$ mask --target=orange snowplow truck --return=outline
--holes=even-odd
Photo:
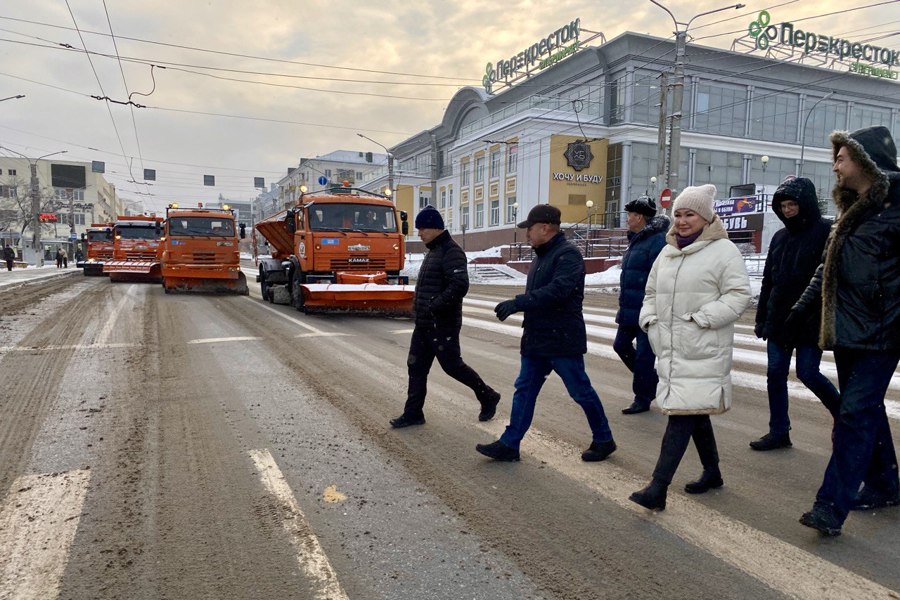
[[[408,232],[407,215],[402,211],[398,212],[392,201],[385,196],[349,187],[342,187],[310,193],[302,193],[295,207],[269,217],[254,226],[272,247],[271,258],[260,259],[258,278],[263,298],[273,303],[290,304],[301,311],[333,311],[364,312],[397,316],[411,316],[414,289],[402,273],[405,255],[405,236]]]
[[[163,234],[162,273],[164,292],[234,293],[244,295],[250,294],[245,277],[240,268],[239,238],[245,238],[245,225],[237,225],[233,211],[226,206],[222,208],[180,208],[175,204],[168,206]]]
[[[82,268],[85,276],[102,276],[104,263],[113,258],[113,223],[93,223],[82,235],[82,239],[86,241],[87,251],[85,259],[76,263],[76,267]]]
[[[108,274],[112,282],[129,281],[162,282],[161,265],[162,245],[160,241],[163,218],[154,216],[119,216],[113,226],[113,259],[105,263],[103,267],[104,274]]]

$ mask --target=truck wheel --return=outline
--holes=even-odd
[[[260,269],[260,280],[261,296],[264,301],[273,302],[272,294],[267,281],[266,274],[264,270]]]
[[[294,268],[291,277],[291,302],[293,307],[302,312],[305,312],[304,307],[304,300],[302,287],[303,279],[304,279],[302,271],[298,268]]]

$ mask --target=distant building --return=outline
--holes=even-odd
[[[118,196],[115,186],[105,180],[103,173],[92,171],[92,163],[46,159],[36,159],[13,157],[0,157],[0,236],[5,242],[23,249],[26,258],[33,256],[34,214],[31,195],[32,174],[31,169],[33,163],[37,180],[41,234],[44,255],[60,246],[65,246],[71,256],[86,227],[96,222],[109,222],[124,210],[123,200]]]
[[[300,186],[305,185],[308,191],[317,191],[348,182],[351,187],[360,187],[367,174],[387,164],[387,155],[381,153],[339,150],[314,158],[301,158],[298,168],[288,168],[288,174],[276,183],[278,192],[277,197],[279,211],[295,204],[300,192]]]

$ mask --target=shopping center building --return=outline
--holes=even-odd
[[[413,218],[428,203],[442,211],[448,230],[464,238],[468,251],[510,243],[515,238],[514,226],[536,203],[549,203],[561,208],[564,223],[601,229],[621,226],[623,205],[631,199],[644,194],[659,196],[667,182],[666,153],[660,151],[661,130],[660,91],[664,87],[667,107],[664,122],[671,124],[676,40],[628,32],[607,41],[597,34],[587,39],[578,19],[561,28],[547,26],[548,34],[506,60],[487,64],[483,87],[463,87],[456,92],[438,124],[392,147],[397,204]],[[731,229],[757,229],[759,243],[767,200],[761,195],[756,202],[725,203],[732,195],[753,196],[746,183],[770,193],[786,176],[800,174],[813,180],[828,212],[835,213],[829,198],[833,181],[828,135],[833,131],[885,124],[900,140],[900,52],[859,41],[803,32],[788,21],[762,28],[759,39],[737,40],[730,50],[707,47],[689,40],[686,46],[679,160],[674,194],[686,185],[716,184],[722,217],[744,209],[759,217],[724,220]],[[365,184],[368,189],[386,188],[387,172],[383,169],[372,172]]]

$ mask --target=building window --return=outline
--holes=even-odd
[[[483,156],[481,157],[477,157],[475,161],[475,184],[484,182],[484,174],[485,160]]]
[[[506,223],[515,223],[517,218],[516,211],[514,207],[516,203],[516,196],[509,196],[506,200]]]
[[[467,160],[460,163],[461,177],[461,186],[468,186],[470,183],[470,172],[469,167],[471,162]]]
[[[426,196],[424,192],[420,190],[419,195],[419,210],[425,209],[423,208],[428,205],[429,197],[430,196]]]
[[[0,197],[5,198],[17,198],[17,186],[10,186],[0,185]]]
[[[491,179],[495,179],[499,177],[500,173],[501,157],[501,152],[499,149],[491,152],[490,157],[490,171],[489,175]]]
[[[331,169],[325,169],[324,173],[325,177],[329,178],[330,179],[332,175],[332,173]]]
[[[85,214],[83,213],[76,213],[73,215],[74,219],[74,225],[80,225],[84,226],[85,224]]]
[[[745,133],[747,91],[745,87],[705,84],[700,84],[697,88],[697,104],[694,115],[694,127],[696,131],[736,137],[744,137]]]
[[[70,200],[81,202],[84,200],[84,189],[54,188],[55,199],[66,202]]]
[[[13,177],[17,175],[17,170],[15,169],[8,169],[8,175],[12,177]]]
[[[446,208],[447,204],[447,193],[446,189],[442,189],[440,195],[440,209],[443,210]]]
[[[482,228],[484,225],[484,203],[480,202],[475,204],[475,228]]]
[[[507,164],[506,168],[507,174],[512,174],[517,172],[518,143],[512,143],[507,146]]]
[[[753,93],[751,112],[750,134],[753,139],[767,140],[791,143],[795,143],[797,136],[797,115],[800,110],[800,100],[797,94],[773,92],[756,88]]]
[[[500,221],[500,203],[499,199],[495,199],[490,201],[490,225],[493,226],[499,225]]]
[[[469,209],[468,205],[466,205],[461,207],[461,226],[462,232],[469,228]]]

